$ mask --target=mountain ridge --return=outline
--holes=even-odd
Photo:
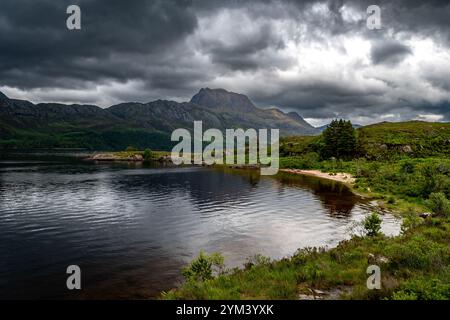
[[[211,128],[225,129],[230,128],[280,129],[280,135],[309,135],[318,134],[317,130],[296,113],[285,113],[278,109],[262,109],[255,106],[247,96],[222,89],[203,88],[188,102],[179,102],[159,99],[148,103],[132,102],[124,102],[105,108],[87,104],[35,103],[24,100],[10,99],[0,91],[0,148],[35,147],[43,148],[62,147],[79,147],[93,149],[122,149],[128,145],[133,145],[137,147],[168,148],[173,144],[170,140],[171,132],[177,128],[185,128],[191,131],[194,120],[202,120],[204,129]]]

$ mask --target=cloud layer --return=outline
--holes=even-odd
[[[382,30],[369,30],[366,26],[366,9],[373,1],[322,1],[266,0],[260,1],[178,0],[126,1],[114,0],[3,0],[0,4],[0,90],[13,97],[28,99],[36,102],[47,101],[90,103],[106,106],[123,101],[148,101],[161,98],[187,101],[200,87],[219,87],[246,94],[261,107],[275,106],[288,111],[296,111],[317,126],[335,117],[345,117],[362,124],[380,121],[419,119],[433,121],[450,121],[450,5],[445,1],[380,1]],[[71,4],[79,4],[82,14],[82,30],[69,32],[66,27],[66,7]]]

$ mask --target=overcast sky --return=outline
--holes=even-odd
[[[321,125],[336,117],[344,117],[361,124],[412,119],[450,122],[450,1],[368,1],[182,0],[0,0],[0,90],[11,97],[39,102],[89,103],[105,107],[124,101],[148,102],[159,98],[186,101],[202,87],[221,88],[248,95],[259,107],[275,106],[287,111],[296,111],[314,125]],[[66,27],[66,7],[75,3],[81,7],[81,30],[69,31]],[[369,30],[366,26],[366,8],[374,3],[381,7],[381,30]]]

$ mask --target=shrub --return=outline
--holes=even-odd
[[[450,285],[437,279],[420,278],[415,280],[409,281],[402,285],[402,290],[395,292],[392,297],[395,300],[446,300],[450,299]]]
[[[257,254],[253,256],[248,258],[246,263],[244,265],[245,269],[249,269],[255,266],[266,266],[270,265],[271,261],[272,260],[268,257],[264,256],[260,254]]]
[[[388,204],[395,204],[396,200],[394,197],[391,196],[387,198],[389,199],[387,200]]]
[[[303,155],[303,165],[305,169],[308,169],[313,168],[317,166],[320,159],[318,154],[314,152],[310,152]]]
[[[450,208],[449,203],[444,193],[438,192],[440,193],[434,193],[430,194],[429,199],[427,202],[428,206],[433,212],[435,215],[442,216],[448,216],[450,213]]]
[[[422,170],[422,175],[425,180],[422,186],[422,190],[421,195],[425,198],[429,197],[431,193],[440,191],[440,181],[436,168],[431,165],[426,165]]]
[[[302,248],[297,250],[294,255],[293,254],[292,261],[297,265],[302,265],[308,261],[309,259],[313,259],[317,257],[319,254],[324,252],[324,248],[309,247],[305,247],[307,248]]]
[[[149,149],[145,149],[143,156],[143,157],[145,161],[149,161],[152,160],[153,154],[151,150]]]
[[[135,147],[130,145],[130,146],[127,147],[126,150],[127,151],[129,152],[136,151],[136,148]]]
[[[401,172],[409,174],[414,173],[415,169],[415,166],[413,162],[411,161],[405,161],[401,166]]]
[[[371,237],[379,235],[381,228],[381,224],[382,220],[379,215],[378,213],[374,212],[373,213],[369,215],[365,218],[363,222],[363,226],[365,230],[367,235]]]
[[[300,282],[307,281],[317,281],[323,278],[324,276],[323,268],[319,267],[321,266],[315,262],[311,262],[302,267],[296,279]]]
[[[417,295],[413,292],[407,292],[402,290],[400,291],[394,292],[392,296],[392,300],[404,300],[402,301],[409,300],[418,300],[418,299]]]
[[[408,230],[415,228],[419,226],[423,223],[423,221],[419,216],[417,212],[412,208],[408,208],[408,209],[404,214],[403,223],[402,221],[401,230],[404,235]]]
[[[214,253],[210,255],[206,254],[201,250],[199,256],[195,259],[186,267],[182,271],[183,276],[188,280],[197,281],[204,281],[213,278],[213,267],[216,268],[218,273],[222,273],[224,265],[224,258],[218,253]]]
[[[412,237],[407,243],[398,243],[387,248],[386,250],[390,259],[390,265],[393,270],[397,270],[403,272],[408,272],[407,269],[424,270],[437,270],[441,268],[448,257],[449,252],[448,248],[427,239],[421,236]]]

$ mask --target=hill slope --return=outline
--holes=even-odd
[[[384,122],[366,126],[356,129],[359,147],[362,156],[372,160],[393,158],[393,156],[404,155],[412,157],[450,156],[450,123],[437,123],[418,121],[409,121],[407,122]],[[303,155],[314,151],[314,145],[319,142],[320,137],[296,136],[298,137],[288,137],[281,139],[280,154],[287,156],[292,156]]]
[[[405,154],[416,157],[444,155],[450,155],[450,123],[435,123],[419,121],[410,121],[408,122],[400,122],[396,123],[384,122],[363,127],[357,130],[360,141],[364,146],[368,157],[373,158],[388,157],[394,154]]]

